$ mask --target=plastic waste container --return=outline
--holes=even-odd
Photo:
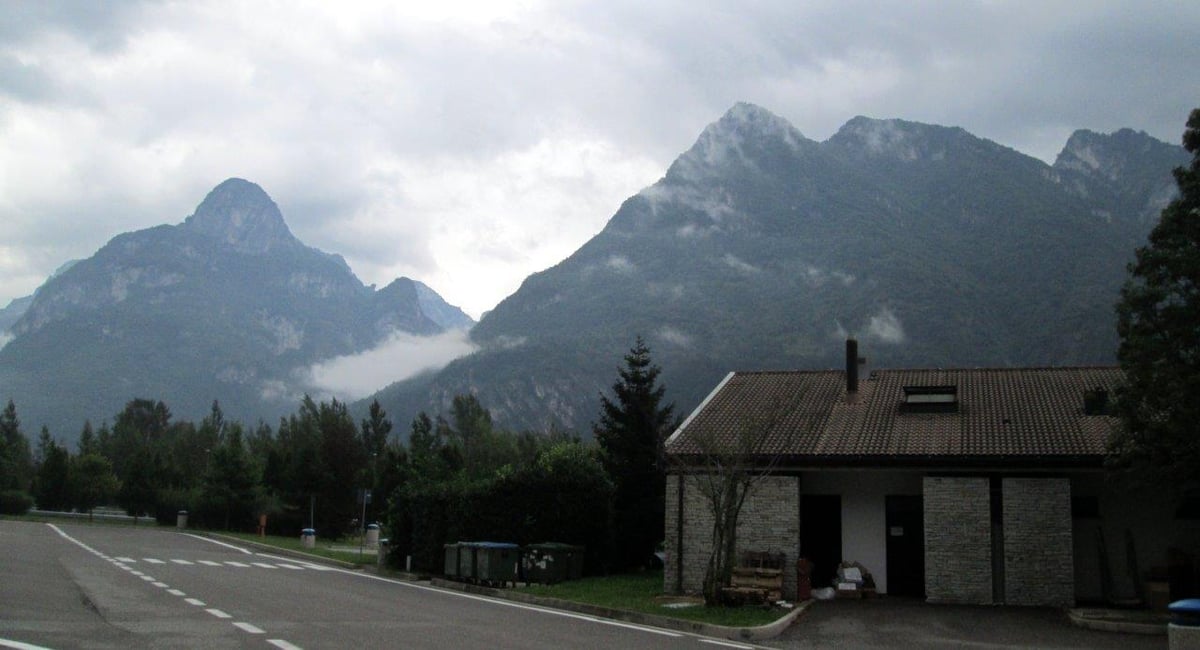
[[[518,545],[509,543],[481,542],[474,545],[475,555],[475,577],[479,582],[502,586],[511,581],[515,585],[519,577],[518,568],[520,550]]]
[[[444,556],[443,575],[448,578],[455,578],[459,577],[460,565],[459,558],[460,544],[456,543],[449,543],[444,545]]]
[[[373,548],[377,547],[379,543],[380,527],[376,524],[373,523],[366,526],[365,545],[368,547]]]
[[[1171,603],[1168,607],[1171,617],[1168,627],[1168,642],[1170,650],[1200,650],[1200,599],[1186,599]]]
[[[525,581],[546,584],[550,584],[582,577],[585,547],[559,543],[540,543],[527,546],[522,557],[522,567]]]
[[[303,528],[301,536],[302,543],[305,548],[315,548],[315,529],[311,528]]]
[[[476,566],[476,557],[477,543],[473,542],[458,542],[458,577],[464,581],[472,582],[477,579]]]
[[[801,558],[797,560],[797,593],[796,600],[801,601],[812,599],[812,590],[811,575],[814,564],[806,558]]]
[[[184,510],[180,510],[177,514],[177,529],[186,529],[188,522],[188,511]]]

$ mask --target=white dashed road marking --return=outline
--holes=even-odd
[[[233,625],[238,628],[251,634],[265,634],[264,630],[253,625],[249,623],[243,622],[234,622]]]
[[[111,557],[70,536],[54,524],[46,524],[60,536],[99,558],[108,562],[152,585],[165,590],[170,594],[179,597],[186,597],[185,592],[172,588],[167,584],[125,565],[138,561],[128,557]],[[253,566],[269,569],[286,568],[296,570],[307,568],[318,569],[318,565],[308,565],[300,566],[285,564],[278,565],[256,562]],[[206,560],[193,561],[182,559],[170,559],[170,563],[183,566],[191,566],[197,563],[220,568],[222,563]],[[248,622],[231,622],[235,627],[250,634],[265,634],[264,630]],[[0,639],[0,647],[10,647],[25,650],[44,650],[36,646]],[[299,647],[283,639],[269,639],[268,643],[282,650],[303,650]],[[217,608],[206,608],[206,612],[218,619],[231,619],[233,616]],[[194,606],[207,607],[204,602],[195,598],[184,598],[184,602]],[[154,558],[142,558],[145,563],[163,566],[167,561]],[[226,561],[225,565],[241,568],[251,568],[251,565],[238,562]],[[221,544],[250,555],[249,551],[226,544]]]

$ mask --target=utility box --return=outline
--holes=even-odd
[[[476,562],[476,573],[474,577],[482,583],[493,584],[503,586],[510,581],[515,586],[519,578],[518,567],[520,556],[520,549],[518,545],[510,543],[480,542],[475,545]]]

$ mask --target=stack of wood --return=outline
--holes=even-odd
[[[733,569],[730,586],[722,589],[721,594],[724,602],[731,605],[756,604],[769,604],[782,599],[783,573],[785,558],[784,553],[746,552],[740,556],[738,566]]]

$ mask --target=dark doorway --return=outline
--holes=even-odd
[[[885,497],[887,588],[888,595],[901,596],[924,597],[923,498],[919,495],[890,495]]]
[[[838,564],[842,561],[840,495],[806,495],[801,495],[800,506],[800,554],[814,563],[812,574],[812,586],[816,588],[831,586]]]

